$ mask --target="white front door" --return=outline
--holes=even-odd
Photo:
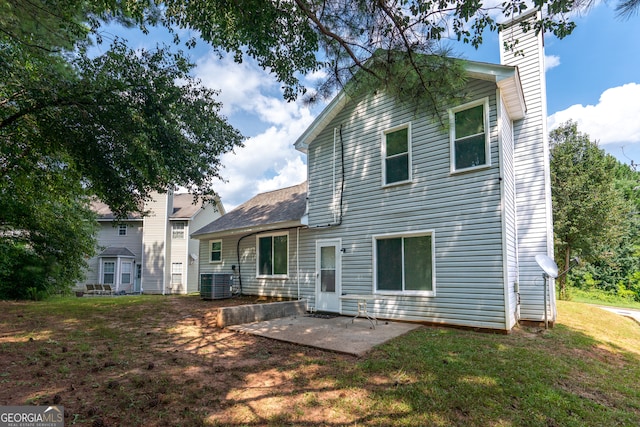
[[[341,279],[341,239],[331,239],[316,241],[316,310],[321,311],[340,313]]]

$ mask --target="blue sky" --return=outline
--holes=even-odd
[[[598,140],[601,147],[625,163],[640,163],[640,15],[624,20],[617,19],[611,5],[601,4],[573,19],[578,25],[571,35],[561,41],[550,35],[545,36],[548,123],[550,129],[570,119],[578,122],[579,130],[590,135],[592,140]],[[220,183],[217,189],[228,211],[258,193],[296,184],[306,179],[306,165],[304,156],[293,149],[293,143],[319,113],[324,105],[317,105],[311,108],[299,102],[291,103],[284,101],[278,82],[270,75],[248,60],[238,65],[227,59],[220,60],[205,43],[200,43],[197,48],[187,52],[197,66],[194,72],[209,87],[221,90],[220,99],[224,106],[222,112],[234,126],[249,138],[244,147],[223,157],[225,183]],[[455,54],[470,60],[499,63],[498,34],[485,35],[483,44],[479,50],[460,44],[451,44]],[[132,47],[149,47],[164,39],[169,40],[161,29],[153,30],[149,36],[141,37],[136,31],[110,29],[127,38]],[[305,76],[310,87],[323,74]]]

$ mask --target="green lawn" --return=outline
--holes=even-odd
[[[217,425],[242,426],[589,426],[640,426],[640,324],[586,304],[559,301],[559,320],[553,329],[518,328],[507,336],[456,329],[424,327],[383,345],[361,359],[220,330],[211,324],[216,306],[238,302],[230,300],[204,302],[196,297],[66,298],[36,303],[0,302],[0,405],[57,404],[65,406],[65,425],[190,426]]]
[[[593,304],[613,306],[617,307],[630,308],[640,310],[640,303],[627,298],[623,298],[604,291],[594,290],[587,291],[576,288],[570,287],[569,292],[570,300],[578,302]]]

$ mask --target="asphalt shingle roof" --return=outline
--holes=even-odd
[[[201,198],[195,205],[193,195],[188,193],[181,193],[173,195],[173,211],[169,216],[170,219],[187,219],[193,217],[201,208],[203,204],[203,200]],[[94,200],[91,204],[91,208],[98,216],[98,220],[111,220],[115,219],[115,215],[111,210],[108,205],[98,200]],[[130,213],[126,218],[130,220],[142,219],[142,216],[138,213]]]
[[[122,247],[107,247],[103,252],[99,254],[99,257],[119,257],[117,256],[130,257],[135,258],[135,256],[129,249]]]
[[[182,193],[178,194],[174,194],[173,203],[173,213],[168,217],[173,218],[190,218],[198,212],[202,206],[203,203],[203,199],[198,200],[196,204],[194,204],[194,195],[187,193]]]
[[[259,194],[201,229],[192,234],[195,236],[261,226],[267,226],[290,222],[300,221],[306,210],[307,182],[294,186]]]

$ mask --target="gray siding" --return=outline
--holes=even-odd
[[[200,291],[199,280],[199,266],[200,264],[198,260],[203,259],[199,249],[204,246],[206,251],[206,243],[204,240],[201,244],[198,239],[189,239],[187,259],[189,264],[188,266],[187,291],[188,293]],[[214,205],[206,204],[188,223],[188,235],[190,236],[191,233],[200,229],[220,217],[220,213]],[[191,263],[190,254],[196,255],[199,258]],[[207,260],[206,256],[204,259]]]
[[[109,247],[123,247],[128,249],[136,256],[135,260],[136,264],[140,263],[142,258],[142,221],[126,221],[127,227],[127,236],[120,236],[118,233],[118,227],[113,225],[116,223],[110,221],[100,221],[97,237],[97,242],[96,255],[99,255],[103,250]],[[83,289],[86,284],[102,283],[99,273],[99,258],[96,256],[88,259],[88,268],[85,274],[85,280],[77,283],[77,288]]]
[[[173,195],[153,193],[154,199],[144,207],[151,213],[142,220],[127,220],[128,227],[127,236],[118,236],[118,227],[114,227],[112,221],[100,221],[100,229],[97,237],[98,245],[98,254],[108,247],[123,247],[129,249],[135,256],[135,265],[142,265],[142,286],[145,293],[180,293],[197,292],[199,288],[198,262],[199,240],[189,238],[190,232],[201,228],[219,217],[220,213],[214,205],[206,204],[194,214],[192,218],[178,219],[185,223],[185,239],[173,239],[170,216],[173,211]],[[84,281],[77,284],[77,288],[83,288],[86,283],[100,283],[99,270],[99,260],[97,256],[88,261],[89,267]],[[171,264],[180,262],[183,266],[183,277],[181,285],[175,287],[171,282]],[[133,290],[133,286],[123,289],[129,292]],[[131,274],[135,278],[136,268]]]
[[[188,248],[189,232],[188,221],[181,220],[177,221],[169,221],[169,231],[168,235],[171,248],[170,251],[171,256],[170,261],[167,265],[167,269],[169,274],[169,279],[167,282],[167,293],[182,294],[187,293],[188,267],[189,267],[188,258]],[[173,238],[172,226],[174,222],[184,222],[184,238]],[[172,270],[174,263],[180,263],[182,266],[182,281],[179,283],[173,283]]]
[[[200,273],[233,273],[236,289],[242,284],[242,294],[247,295],[281,297],[294,299],[298,297],[298,278],[301,286],[303,281],[308,284],[310,279],[299,276],[298,267],[298,261],[297,228],[287,229],[289,247],[288,266],[288,278],[258,278],[256,272],[256,234],[230,236],[219,239],[215,238],[211,240],[222,240],[222,262],[210,262],[209,245],[210,240],[203,239],[200,243]],[[300,235],[308,234],[309,230],[300,229]],[[258,235],[269,234],[269,232],[262,232]],[[304,294],[309,295],[308,288]],[[238,254],[240,258],[240,263],[238,263]],[[235,271],[231,268],[236,265]]]
[[[515,325],[519,317],[519,310],[516,287],[519,280],[518,249],[517,244],[517,219],[516,188],[514,168],[514,147],[512,122],[503,103],[501,101],[500,110],[501,160],[501,166],[503,181],[502,187],[503,221],[503,246],[505,253],[504,259],[506,276],[505,281],[507,285],[505,298],[507,313],[506,321],[509,329]]]
[[[535,36],[533,31],[523,34],[518,24],[507,31],[508,35],[520,40],[518,47],[525,55],[518,55],[508,52],[502,54],[502,63],[518,66],[527,107],[527,113],[525,118],[514,123],[516,188],[517,192],[519,260],[520,271],[521,319],[538,321],[544,318],[544,306],[542,271],[535,262],[535,254],[546,254],[553,257],[553,237],[549,167],[549,158],[548,135],[546,124],[546,88],[544,68],[544,55],[542,35]],[[555,294],[552,290],[550,302],[547,309],[551,320],[555,314]]]
[[[143,237],[143,249],[142,286],[144,293],[164,294],[168,291],[167,286],[170,280],[170,273],[171,245],[167,243],[170,242],[171,230],[169,226],[168,213],[172,211],[172,197],[167,194],[163,194],[153,193],[154,200],[148,202],[145,207],[151,213],[143,219],[144,234]]]
[[[520,37],[522,46],[536,51],[533,59],[506,58],[506,64],[520,66],[519,75],[523,83],[527,109],[527,117],[514,123],[509,116],[494,82],[470,79],[468,86],[469,101],[489,99],[490,167],[451,174],[449,133],[431,117],[380,93],[330,105],[340,107],[323,114],[321,124],[314,123],[297,143],[308,155],[308,229],[299,229],[299,243],[295,241],[296,229],[289,230],[289,278],[266,280],[256,278],[256,236],[226,236],[223,240],[223,262],[213,264],[208,262],[208,241],[202,240],[200,248],[200,272],[231,272],[231,265],[242,266],[242,292],[248,294],[306,298],[311,308],[316,307],[316,245],[320,240],[339,239],[341,249],[341,292],[352,294],[375,293],[374,236],[385,234],[430,233],[434,241],[434,295],[396,293],[374,303],[372,309],[378,317],[507,330],[518,321],[518,290],[522,298],[521,318],[532,319],[543,315],[541,279],[534,257],[538,253],[552,253],[552,243],[547,136],[545,124],[544,73],[541,67],[543,51],[540,40],[531,32]],[[383,186],[382,142],[384,131],[409,124],[411,128],[411,182],[390,186]],[[342,301],[337,311],[352,315],[357,311],[355,302]]]
[[[315,277],[315,239],[340,238],[345,252],[342,257],[342,291],[348,293],[373,293],[373,235],[379,234],[431,230],[435,232],[435,296],[390,296],[375,305],[376,314],[381,317],[501,329],[505,329],[505,318],[499,154],[495,84],[471,80],[469,88],[471,101],[489,96],[490,103],[491,167],[466,173],[450,174],[449,135],[430,116],[418,114],[381,94],[349,103],[310,145],[308,152],[309,182],[309,225],[313,233],[307,233],[301,244],[303,277]],[[410,122],[412,127],[412,164],[413,182],[390,187],[382,187],[381,153],[382,135],[385,130]],[[345,173],[344,214],[342,225],[328,228],[314,228],[332,223],[333,173],[333,129],[341,127],[342,131]],[[356,305],[343,302],[342,309],[343,314],[355,314]],[[339,192],[341,174],[337,160],[336,187]],[[311,280],[304,288],[312,288]]]

